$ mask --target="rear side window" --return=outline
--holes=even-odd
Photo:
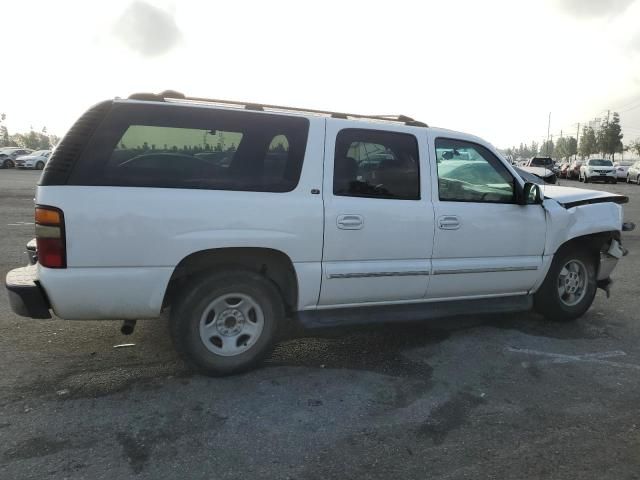
[[[364,197],[409,200],[420,200],[419,160],[417,140],[413,135],[395,132],[360,129],[343,129],[337,134],[334,162],[334,181],[333,190],[335,195],[342,196]]]
[[[304,157],[308,133],[308,119],[239,111],[230,111],[171,105],[118,104],[95,134],[93,140],[83,156],[78,174],[71,178],[73,183],[99,185],[281,192],[291,191],[297,186]]]

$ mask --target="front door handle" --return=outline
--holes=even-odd
[[[456,230],[460,228],[461,224],[460,220],[457,216],[453,215],[446,215],[438,218],[438,228],[445,230]]]
[[[364,224],[363,218],[361,215],[353,214],[346,214],[344,215],[339,215],[337,218],[337,227],[340,229],[355,230],[362,229]]]

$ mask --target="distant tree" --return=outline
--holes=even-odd
[[[635,153],[636,155],[640,157],[640,138],[637,138],[636,140],[629,145],[631,151]]]
[[[538,155],[539,151],[538,143],[534,141],[532,141],[530,148],[530,150],[531,156],[535,156]]]
[[[2,113],[0,115],[0,146],[8,146],[10,141],[9,136],[8,130],[5,124],[6,116],[6,114]]]
[[[580,140],[578,151],[582,159],[587,158],[598,151],[598,146],[596,133],[592,127],[587,127],[583,129],[583,131]]]
[[[543,142],[540,148],[540,155],[549,156],[553,156],[554,154],[554,145],[553,140],[549,140]]]
[[[577,154],[577,150],[578,144],[577,139],[574,137],[569,137],[566,142],[566,146],[567,154],[565,158],[568,159]]]
[[[615,158],[615,154],[623,152],[623,146],[622,141],[623,135],[621,131],[620,118],[618,112],[613,112],[612,121],[608,122],[605,134],[606,142],[605,141],[606,153],[610,154],[613,161]]]
[[[607,144],[606,133],[607,125],[605,122],[596,132],[596,152],[600,153],[603,157],[606,155]]]
[[[567,139],[563,137],[561,137],[556,141],[554,149],[554,155],[559,159],[563,159],[568,155],[567,152]]]

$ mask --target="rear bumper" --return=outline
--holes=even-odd
[[[49,300],[37,280],[37,270],[35,264],[30,266],[19,268],[9,271],[6,277],[5,284],[8,293],[10,305],[13,311],[20,316],[38,319],[46,319],[51,318]]]

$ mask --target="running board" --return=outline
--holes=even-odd
[[[449,301],[412,303],[395,305],[355,307],[297,311],[294,317],[304,328],[315,328],[382,323],[405,322],[434,319],[462,315],[481,315],[503,313],[513,313],[531,310],[533,306],[533,297],[529,295],[514,296],[493,298]]]

